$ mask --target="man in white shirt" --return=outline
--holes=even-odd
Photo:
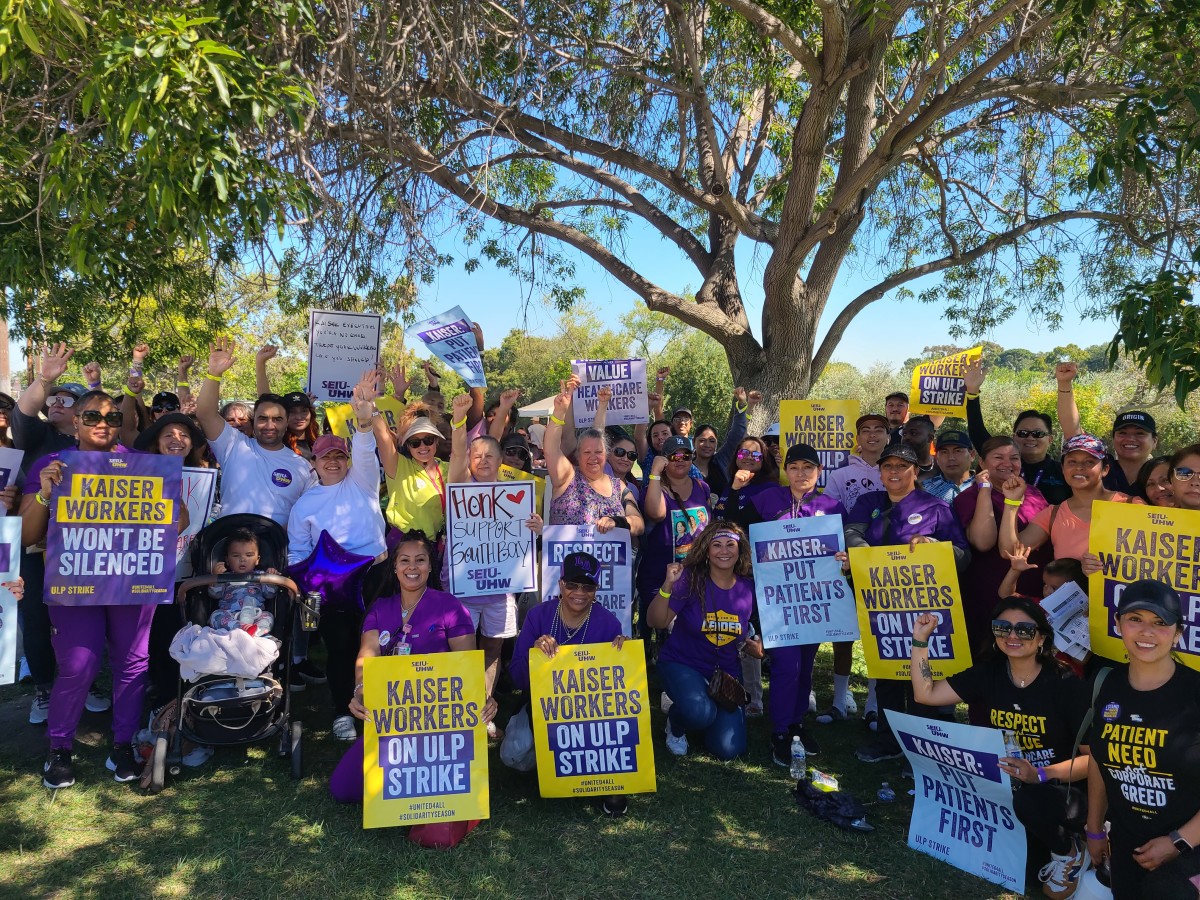
[[[540,449],[544,443],[545,425],[541,423],[540,417],[533,417],[532,422],[528,429],[529,442]]]

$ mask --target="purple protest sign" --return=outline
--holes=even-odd
[[[607,387],[611,392],[606,415],[606,426],[644,425],[648,417],[648,398],[646,380],[646,361],[641,359],[619,359],[615,360],[572,360],[572,372],[580,378],[581,383],[575,394],[573,407],[576,428],[590,428],[595,420],[600,389]]]
[[[405,333],[423,342],[431,352],[448,365],[471,387],[487,387],[486,381],[477,341],[472,329],[472,324],[461,308],[457,306],[445,312],[410,326]]]
[[[170,601],[173,596],[182,475],[182,458],[134,452],[110,453],[70,451],[60,454],[65,467],[64,478],[51,494],[46,557],[45,599],[48,604],[69,606],[157,604]]]

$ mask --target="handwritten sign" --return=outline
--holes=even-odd
[[[181,489],[181,498],[189,512],[189,524],[186,530],[177,536],[177,561],[176,578],[180,580],[190,577],[192,572],[189,550],[196,535],[208,524],[216,494],[217,469],[184,467]]]
[[[967,367],[981,358],[982,347],[978,346],[968,350],[917,365],[913,370],[909,409],[912,414],[922,414],[965,417],[966,395],[964,375]]]
[[[780,403],[780,427],[784,450],[798,444],[807,444],[817,451],[823,469],[817,487],[823,489],[830,472],[848,465],[856,443],[855,425],[860,413],[860,405],[858,400],[785,400]]]
[[[486,380],[476,338],[472,329],[472,322],[458,306],[412,326],[405,333],[418,339],[436,356],[448,365],[471,387],[486,387]]]
[[[131,605],[170,602],[173,596],[182,472],[181,457],[141,453],[111,453],[70,451],[60,454],[67,474],[51,494],[46,557],[45,595],[47,604],[70,606],[97,605]]]
[[[582,382],[575,394],[573,406],[576,429],[592,427],[598,406],[598,392],[603,387],[609,387],[612,392],[606,415],[606,425],[644,425],[648,418],[648,399],[646,383],[646,361],[642,359],[620,359],[616,360],[572,360],[572,371]]]
[[[450,592],[460,598],[484,596],[537,590],[535,535],[524,524],[535,512],[533,485],[516,482],[456,483],[448,486],[446,507]]]
[[[632,635],[633,585],[633,556],[629,531],[625,529],[615,528],[604,534],[597,532],[593,524],[580,525],[549,525],[543,527],[542,556],[542,582],[545,600],[557,600],[562,561],[569,554],[575,552],[588,552],[601,563],[596,601],[617,617],[625,635]]]
[[[351,398],[354,387],[365,371],[378,368],[382,326],[382,317],[378,315],[348,312],[310,310],[308,377],[306,390],[322,401],[344,401]]]
[[[929,638],[929,660],[935,678],[940,679],[970,667],[971,659],[952,545],[945,542],[917,544],[911,551],[907,545],[851,548],[849,554],[865,662],[869,678],[909,680],[913,623],[918,616],[927,612],[938,616],[939,623]]]
[[[908,839],[910,847],[1021,895],[1024,891],[1027,846],[1025,829],[1015,815],[1010,777],[999,768],[999,758],[1007,755],[1000,730],[916,717],[889,710],[887,719],[913,770],[916,788]]]
[[[1191,668],[1200,670],[1200,511],[1098,501],[1093,501],[1088,550],[1100,558],[1102,571],[1089,577],[1091,649],[1094,653],[1111,660],[1125,660],[1127,651],[1116,631],[1116,605],[1127,584],[1142,579],[1154,579],[1173,586],[1180,595],[1184,631],[1176,646],[1179,659]]]
[[[529,650],[532,721],[540,790],[544,798],[656,792],[656,776],[652,742],[645,658],[642,641],[629,641],[618,651],[611,643],[562,646],[552,660],[536,647]]]
[[[482,650],[410,656],[373,657],[364,662],[364,704],[369,711],[364,730],[364,829],[488,818],[490,814],[486,725],[481,717],[486,698]]]
[[[18,602],[13,594],[7,589],[0,589],[0,685],[15,683],[17,666]],[[16,581],[20,574],[21,536],[22,519],[17,516],[0,517],[0,582]]]
[[[834,554],[844,549],[843,523],[840,514],[751,524],[749,531],[756,597],[764,646],[768,648],[858,639],[859,631],[853,593]]]

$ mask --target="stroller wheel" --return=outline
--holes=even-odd
[[[302,723],[298,721],[291,723],[290,732],[289,752],[291,765],[291,778],[298,781],[303,777],[302,762]]]
[[[168,745],[166,736],[160,734],[155,741],[154,749],[151,759],[151,769],[150,794],[156,794],[161,791],[165,784],[165,774]]]

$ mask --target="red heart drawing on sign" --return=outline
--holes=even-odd
[[[511,493],[506,494],[507,499],[514,503],[519,503],[523,499],[525,491],[523,489],[515,494]]]

